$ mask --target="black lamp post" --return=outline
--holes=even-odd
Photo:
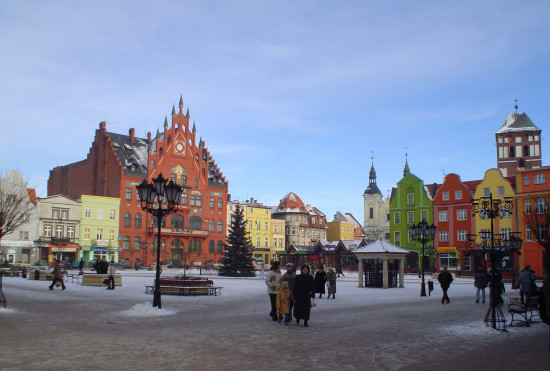
[[[426,297],[425,279],[424,277],[425,273],[424,256],[425,248],[425,244],[434,239],[437,228],[434,224],[430,226],[424,219],[420,222],[412,225],[410,229],[411,237],[422,245],[421,262],[421,288],[420,297]]]
[[[160,174],[150,184],[144,179],[140,184],[136,186],[140,199],[142,209],[147,212],[155,216],[157,220],[157,242],[156,275],[154,292],[153,307],[161,308],[160,276],[161,270],[160,260],[161,238],[161,227],[163,217],[178,210],[178,206],[180,202],[182,187],[176,184],[172,180],[166,185],[167,180]]]
[[[488,326],[490,323],[492,328],[500,331],[507,331],[507,323],[503,313],[500,307],[501,301],[500,296],[500,292],[502,281],[502,277],[497,268],[497,258],[510,254],[512,259],[514,259],[514,252],[518,251],[521,247],[522,241],[520,237],[520,232],[513,232],[509,234],[500,234],[494,233],[494,219],[506,217],[510,217],[514,199],[513,197],[505,197],[502,199],[493,199],[492,194],[487,197],[482,197],[479,199],[472,199],[472,210],[474,215],[479,213],[481,219],[490,219],[490,230],[484,230],[480,231],[480,237],[481,241],[478,246],[475,242],[476,235],[470,235],[470,239],[467,244],[467,247],[478,249],[482,249],[489,257],[491,263],[490,286],[490,306],[485,316],[484,321]]]

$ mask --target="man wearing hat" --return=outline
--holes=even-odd
[[[288,271],[284,273],[282,277],[282,282],[288,282],[288,289],[293,293],[295,288],[295,284],[296,274],[293,269],[293,264],[291,263],[287,263],[286,267]],[[294,303],[293,297],[290,301],[290,313],[292,313],[292,311]]]

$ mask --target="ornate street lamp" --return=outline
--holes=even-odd
[[[500,296],[499,292],[502,281],[501,273],[497,269],[497,259],[506,255],[511,255],[512,261],[515,253],[521,248],[522,241],[520,237],[521,232],[513,232],[509,234],[500,234],[494,233],[494,219],[506,217],[510,217],[514,199],[513,197],[505,197],[502,199],[493,199],[492,193],[487,197],[482,197],[479,199],[472,199],[472,206],[473,215],[479,214],[482,219],[490,219],[490,230],[481,230],[480,235],[481,243],[475,244],[475,234],[469,236],[469,240],[466,244],[467,248],[479,250],[482,249],[489,257],[491,263],[490,286],[490,305],[484,319],[486,325],[491,324],[491,328],[501,331],[507,331],[507,323],[503,313],[500,307]]]
[[[141,202],[141,208],[145,211],[155,216],[157,221],[157,241],[156,274],[154,292],[153,307],[161,308],[160,276],[161,270],[160,260],[161,238],[161,227],[163,217],[178,210],[178,206],[180,202],[182,187],[174,183],[172,180],[166,185],[167,179],[163,178],[161,172],[150,184],[145,178],[136,188]]]
[[[410,229],[411,237],[422,245],[421,262],[421,288],[420,297],[426,297],[425,280],[424,276],[425,274],[424,256],[425,248],[425,244],[434,239],[436,233],[437,227],[433,224],[430,226],[424,219],[420,222],[412,225]]]

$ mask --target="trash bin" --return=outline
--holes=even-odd
[[[431,295],[431,293],[434,289],[434,285],[433,281],[429,280],[428,283],[428,288],[430,297]]]
[[[40,275],[39,270],[35,269],[37,270],[34,270],[34,274],[35,274],[34,278],[35,280],[39,280],[40,279]]]

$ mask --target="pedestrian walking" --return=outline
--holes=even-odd
[[[515,285],[516,289],[518,286],[520,289],[521,304],[526,304],[531,296],[533,286],[536,286],[535,279],[536,281],[536,276],[528,264],[524,269],[521,270],[520,274],[517,279]]]
[[[84,262],[83,258],[81,258],[79,264],[78,269],[79,267],[79,274],[82,275],[83,273]]]
[[[343,271],[341,265],[338,265],[336,268],[337,277],[340,277],[341,274],[344,278],[346,276],[343,273]]]
[[[335,299],[336,287],[336,283],[337,275],[335,271],[331,268],[328,268],[327,279],[328,294],[327,299],[330,299],[331,294],[334,300]]]
[[[476,303],[479,303],[480,297],[480,293],[481,291],[481,295],[482,303],[485,303],[486,297],[485,290],[487,286],[488,282],[488,276],[486,272],[482,267],[478,267],[478,268],[475,273],[474,278],[474,285],[476,288]]]
[[[286,265],[287,271],[283,274],[282,279],[282,283],[286,282],[288,283],[288,287],[291,292],[295,292],[295,286],[296,274],[294,270],[294,267],[292,263],[289,263]],[[293,296],[290,300],[289,309],[290,313],[292,313],[293,308],[294,304],[294,300]]]
[[[444,264],[443,269],[439,274],[438,276],[438,280],[442,289],[443,293],[443,295],[441,300],[441,304],[450,303],[450,300],[448,296],[447,292],[453,280],[453,278],[450,272],[448,272],[446,264],[445,266]]]
[[[288,326],[288,325],[291,320],[291,314],[290,303],[292,299],[292,293],[289,289],[289,285],[287,281],[283,281],[280,289],[277,294],[276,301],[276,305],[278,316],[278,322],[280,323],[284,315],[284,324]]]
[[[322,264],[319,268],[319,269],[315,275],[314,281],[315,287],[315,293],[319,293],[319,298],[322,298],[322,294],[325,294],[325,284],[327,280],[323,265]]]
[[[63,278],[63,274],[61,270],[60,260],[56,260],[55,263],[53,271],[53,280],[50,286],[49,285],[49,290],[53,290],[54,286],[56,286],[56,283],[60,283],[61,287],[62,285],[62,290],[65,290],[66,288],[64,284]]]
[[[267,273],[265,281],[267,286],[267,289],[270,299],[271,308],[270,315],[273,321],[277,321],[278,318],[277,315],[276,299],[278,291],[281,287],[282,275],[279,267],[281,262],[277,261],[274,261],[268,273]]]
[[[108,285],[107,290],[115,290],[115,283],[116,267],[114,263],[115,262],[111,260],[109,264],[108,273]]]
[[[308,327],[308,321],[310,318],[310,312],[312,304],[312,299],[315,298],[314,278],[309,274],[309,266],[304,264],[301,268],[301,274],[296,276],[295,285],[295,290],[293,293],[295,304],[293,313],[298,326],[300,324],[300,320],[304,319],[304,327]]]

